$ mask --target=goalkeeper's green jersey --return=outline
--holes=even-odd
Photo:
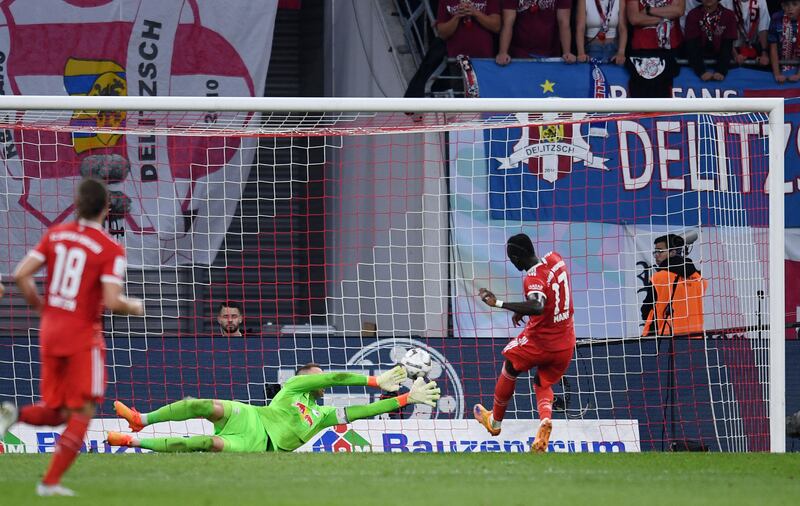
[[[398,409],[407,400],[395,398],[382,400],[365,406],[354,406],[346,408],[337,408],[318,405],[311,392],[333,386],[368,386],[368,376],[350,373],[323,373],[319,374],[298,375],[289,379],[268,406],[257,409],[270,441],[268,448],[278,451],[293,451],[307,442],[322,430],[335,425],[373,416]]]

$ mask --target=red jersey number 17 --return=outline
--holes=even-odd
[[[555,282],[551,284],[551,288],[555,296],[553,320],[555,324],[570,318],[570,290],[566,271],[562,271],[557,277]]]

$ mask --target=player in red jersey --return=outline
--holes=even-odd
[[[557,253],[551,252],[538,259],[531,240],[526,234],[517,234],[507,240],[507,257],[517,269],[526,273],[523,282],[525,302],[502,302],[488,289],[480,288],[479,295],[485,304],[514,312],[512,320],[516,327],[528,316],[528,322],[518,337],[510,341],[503,350],[505,360],[495,388],[493,410],[489,411],[479,404],[474,405],[474,416],[493,436],[499,435],[507,405],[514,392],[516,379],[519,374],[536,367],[534,378],[534,390],[541,422],[531,450],[538,453],[546,452],[552,427],[552,404],[554,396],[552,385],[559,381],[567,369],[574,353],[575,341],[572,300],[569,275],[564,259]]]
[[[97,404],[102,401],[105,388],[105,349],[101,321],[103,306],[119,314],[143,315],[142,301],[125,297],[122,293],[126,264],[124,248],[105,232],[102,225],[108,213],[109,199],[105,185],[98,180],[84,179],[78,186],[75,203],[78,220],[50,227],[39,242],[18,265],[15,271],[15,281],[27,302],[41,314],[40,328],[41,358],[41,403],[17,408],[9,402],[0,407],[0,438],[10,425],[18,421],[34,425],[56,426],[66,423],[66,427],[56,445],[55,452],[43,480],[37,486],[37,494],[45,496],[75,494],[60,484],[61,478],[77,456]],[[46,264],[45,297],[38,294],[33,277]]]

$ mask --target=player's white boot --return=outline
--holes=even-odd
[[[46,497],[49,496],[67,496],[71,497],[76,495],[74,491],[63,486],[59,484],[51,485],[46,485],[41,483],[37,483],[36,492],[38,496]]]
[[[5,402],[0,405],[0,440],[4,437],[10,426],[16,423],[18,416],[18,411],[15,405],[14,405],[9,402]]]

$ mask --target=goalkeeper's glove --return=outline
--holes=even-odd
[[[408,402],[412,404],[419,403],[423,403],[434,407],[436,406],[436,402],[441,396],[441,391],[434,380],[427,383],[422,377],[418,377],[414,382],[408,394]]]
[[[383,390],[393,392],[398,390],[401,382],[407,378],[407,373],[404,367],[400,366],[395,366],[395,367],[381,374],[375,378],[376,385]]]

